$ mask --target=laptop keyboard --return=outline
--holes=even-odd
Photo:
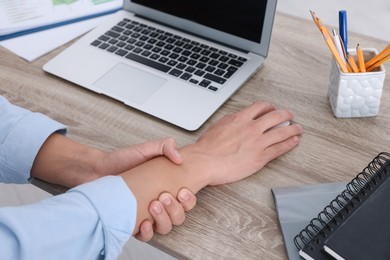
[[[223,85],[248,59],[186,38],[125,18],[105,33],[92,42],[91,45],[106,51],[140,63],[169,74],[182,80],[190,82],[195,85],[214,92],[219,90]]]

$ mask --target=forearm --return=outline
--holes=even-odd
[[[185,187],[195,193],[209,184],[209,172],[204,169],[201,161],[204,160],[203,156],[197,153],[194,147],[196,145],[189,145],[180,150],[183,160],[181,165],[174,164],[164,157],[158,157],[147,162],[122,174],[121,175],[125,182],[136,198],[137,202],[137,220],[133,234],[138,233],[138,228],[141,222],[146,219],[153,220],[148,210],[149,203],[158,197],[160,193],[167,192],[175,195],[181,187]]]
[[[30,176],[44,180],[48,182],[62,185],[68,187],[73,187],[86,182],[96,179],[99,173],[96,168],[97,162],[103,156],[104,152],[86,145],[76,142],[59,134],[54,133],[47,139],[39,151],[34,161]]]

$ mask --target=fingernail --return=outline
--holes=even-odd
[[[150,231],[151,230],[151,226],[149,225],[142,225],[142,227],[141,227],[143,232],[145,233]]]
[[[174,150],[174,153],[176,157],[181,158],[181,156],[178,150]]]
[[[161,197],[161,202],[165,205],[170,205],[171,203],[171,199],[169,195],[163,195],[162,199]]]
[[[183,190],[185,191],[181,192],[179,196],[180,196],[180,199],[185,201],[189,200],[190,196],[189,192],[187,190]]]
[[[162,210],[161,205],[157,203],[158,204],[156,204],[152,207],[152,211],[157,215],[161,214]]]

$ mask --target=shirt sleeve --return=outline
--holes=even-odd
[[[59,132],[64,134],[66,130],[65,126],[39,113],[34,113],[30,111],[11,104],[3,97],[0,96],[0,182],[11,183],[28,183],[30,180],[30,172],[35,158],[41,146],[50,135],[55,132]]]
[[[36,204],[17,207],[0,208],[0,225],[1,259],[8,259],[116,259],[121,252],[123,246],[132,234],[136,220],[136,200],[121,177],[117,176],[107,176],[89,183],[76,187],[63,194],[42,201]]]

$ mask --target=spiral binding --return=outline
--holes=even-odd
[[[350,213],[350,207],[357,207],[356,203],[351,200],[354,196],[357,200],[358,205],[361,201],[361,195],[366,196],[367,191],[371,191],[386,174],[390,172],[390,153],[382,152],[375,157],[362,172],[361,172],[350,182],[346,185],[346,189],[342,192],[334,199],[319,213],[317,217],[312,219],[308,225],[294,238],[294,244],[298,249],[302,249],[311,242],[311,240],[316,238],[319,233],[324,239],[326,235],[323,230],[326,228],[328,223],[334,219],[337,214],[342,218],[346,217],[340,213]]]

